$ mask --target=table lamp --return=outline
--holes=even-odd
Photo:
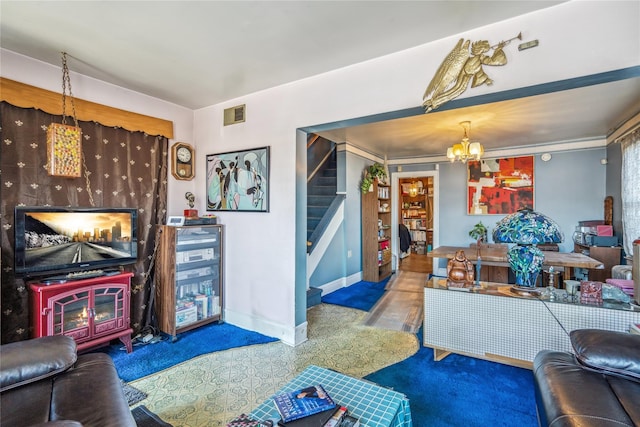
[[[498,222],[493,232],[493,241],[500,243],[516,243],[507,253],[507,260],[516,277],[516,290],[521,288],[524,292],[530,291],[534,288],[544,260],[544,253],[535,245],[543,243],[561,243],[564,237],[557,224],[547,216],[526,208],[506,216]]]

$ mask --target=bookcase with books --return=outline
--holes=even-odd
[[[222,243],[223,231],[222,225],[180,226],[166,226],[159,226],[157,230],[158,248],[156,256],[156,278],[155,309],[160,330],[176,339],[177,334],[215,321],[222,322],[223,292],[223,247]]]
[[[426,254],[430,249],[433,243],[433,177],[423,177],[421,178],[404,178],[399,181],[400,195],[400,210],[402,223],[407,227],[410,233],[412,243],[411,247],[411,251],[406,254],[407,257],[410,253],[422,254]]]
[[[390,240],[391,232],[391,187],[376,180],[372,186],[372,190],[362,194],[362,279],[371,282],[379,282],[392,274],[392,260]]]

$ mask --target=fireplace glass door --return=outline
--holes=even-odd
[[[50,300],[53,315],[51,318],[53,324],[49,326],[53,336],[62,334],[71,336],[77,341],[81,341],[89,337],[89,325],[91,309],[90,304],[90,290],[84,290],[82,291],[72,291],[61,294],[55,298]]]
[[[95,336],[110,332],[124,325],[125,314],[125,293],[126,289],[122,286],[111,286],[107,287],[100,287],[94,288],[93,320],[94,334]]]

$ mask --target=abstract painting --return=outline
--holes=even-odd
[[[207,175],[206,180],[207,190],[207,211],[230,211],[269,212],[269,146],[260,148],[207,155]]]
[[[476,160],[468,162],[467,205],[467,214],[472,215],[501,215],[513,213],[523,208],[534,209],[534,156]]]

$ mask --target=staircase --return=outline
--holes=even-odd
[[[309,137],[307,162],[310,173],[307,183],[307,240],[308,252],[311,252],[317,239],[322,233],[322,227],[325,222],[323,219],[330,210],[332,205],[336,199],[337,183],[337,169],[335,143],[315,135]]]

